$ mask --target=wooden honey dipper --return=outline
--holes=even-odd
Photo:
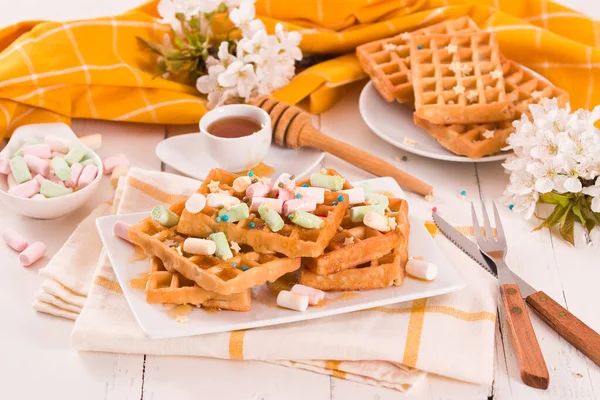
[[[327,152],[377,176],[389,176],[395,179],[400,186],[424,196],[432,194],[432,187],[426,183],[373,155],[348,144],[332,138],[322,133],[312,125],[311,116],[298,107],[286,103],[269,96],[263,96],[251,102],[251,104],[261,108],[271,116],[273,137],[275,143],[280,146],[292,149],[296,149],[300,147],[312,147]]]

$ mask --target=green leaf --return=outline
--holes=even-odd
[[[585,215],[584,216],[583,211],[580,205],[579,204],[575,204],[577,205],[573,206],[572,210],[575,216],[577,216],[582,225],[586,226],[586,221],[587,219]]]
[[[163,55],[163,53],[160,47],[153,43],[147,41],[139,37],[136,37],[136,38],[138,42],[141,46],[146,48],[159,55]]]
[[[564,217],[561,221],[559,231],[564,240],[568,241],[572,245],[574,245],[574,226],[575,216],[574,212],[567,212]]]
[[[550,215],[536,228],[533,230],[535,231],[539,230],[545,227],[550,228],[558,223],[564,216],[566,212],[570,207],[564,207],[560,205],[556,205],[556,206]]]
[[[539,198],[539,199],[542,203],[549,204],[559,204],[559,202],[553,198],[552,193],[548,192],[549,193],[540,193]]]
[[[552,198],[556,200],[558,203],[564,207],[566,207],[570,204],[571,200],[569,196],[567,195],[563,195],[556,193],[552,192],[550,193],[552,197]]]
[[[177,36],[174,36],[174,43],[179,49],[183,49],[185,46],[184,42]]]
[[[596,225],[596,221],[594,219],[590,218],[591,219],[586,220],[585,227],[587,230],[589,235]]]

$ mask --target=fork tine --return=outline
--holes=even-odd
[[[486,238],[493,241],[495,240],[493,234],[493,233],[490,222],[485,205],[482,201],[482,211],[484,223],[484,225],[486,233]]]
[[[505,243],[505,236],[502,225],[498,210],[495,202],[492,202],[494,211],[495,227],[496,225],[497,237],[499,242]]]
[[[475,210],[473,202],[471,202],[472,216],[472,224],[473,222],[474,233],[477,243],[485,242],[485,239],[482,234]]]

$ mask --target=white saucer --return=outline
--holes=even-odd
[[[202,181],[211,169],[220,167],[218,162],[211,158],[211,149],[206,145],[204,134],[191,134],[179,135],[164,140],[157,145],[156,153],[161,161],[184,174]],[[285,172],[294,174],[298,177],[303,177],[307,175],[317,167],[324,157],[325,153],[314,149],[304,148],[293,150],[284,148],[273,144],[263,162],[275,170],[273,177]]]
[[[362,118],[372,131],[382,139],[396,147],[421,156],[442,160],[460,162],[488,162],[505,160],[513,152],[506,152],[495,155],[474,159],[454,154],[443,147],[424,130],[416,126],[413,121],[413,110],[396,102],[389,103],[382,98],[371,82],[367,82],[360,95],[359,107]],[[405,137],[416,142],[411,145],[404,142]]]

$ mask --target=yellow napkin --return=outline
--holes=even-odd
[[[354,48],[360,44],[452,18],[468,15],[482,28],[496,32],[501,49],[506,56],[531,68],[545,76],[558,86],[570,92],[573,107],[588,107],[600,103],[600,23],[575,11],[546,0],[336,0],[258,0],[256,4],[258,14],[271,30],[277,21],[285,21],[288,29],[299,29],[303,35],[301,46],[305,54],[316,53],[342,56],[316,65],[299,74],[289,85],[275,93],[280,99],[293,103],[305,100],[311,112],[320,113],[332,106],[345,92],[349,84],[365,77],[354,55]],[[169,28],[156,22],[156,0],[122,15],[71,22],[25,22],[0,30],[0,139],[22,124],[42,122],[69,122],[72,117],[169,124],[195,123],[206,110],[204,101],[192,87],[154,77],[155,56],[138,46],[136,36],[159,43]]]
[[[145,337],[134,318],[108,261],[96,244],[100,242],[95,232],[94,219],[108,210],[104,204],[84,220],[42,273],[47,279],[35,299],[34,308],[41,312],[76,320],[72,336],[72,345],[79,350],[145,354],[200,356],[240,360],[259,360],[313,371],[377,386],[407,390],[425,377],[425,371],[480,384],[490,384],[493,378],[493,366],[497,284],[495,279],[449,242],[430,223],[426,226],[444,253],[455,266],[467,284],[467,288],[455,293],[310,321],[249,330],[164,340],[152,340]],[[176,175],[133,168],[128,177],[121,178],[110,213],[118,214],[146,211],[158,203],[171,204],[182,200],[199,186],[198,181]],[[472,229],[462,227],[462,231],[472,235]]]

